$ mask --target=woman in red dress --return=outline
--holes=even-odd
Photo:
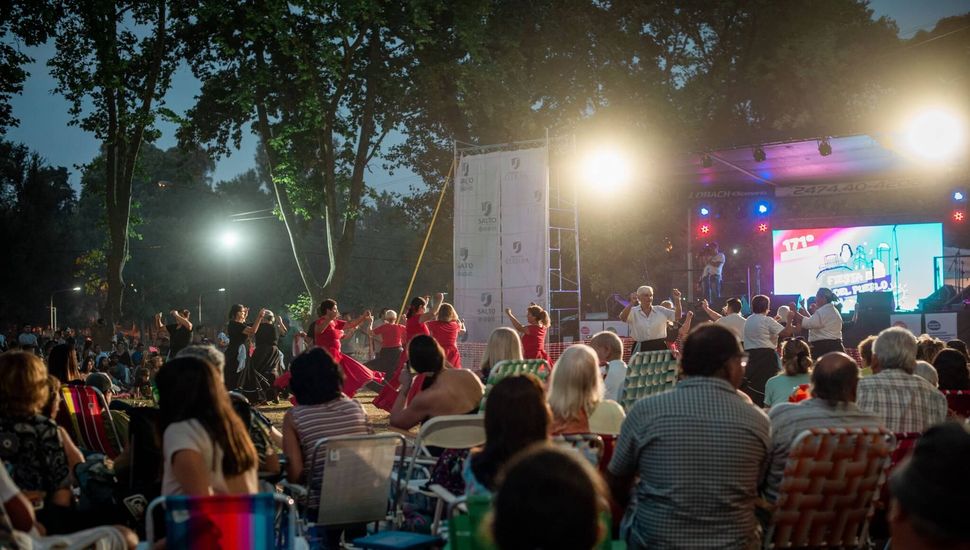
[[[546,331],[550,323],[549,314],[540,306],[532,302],[527,309],[527,326],[522,325],[513,314],[511,308],[506,308],[506,313],[515,329],[523,334],[521,338],[524,359],[543,359],[549,362],[550,358],[544,347]]]
[[[355,328],[372,317],[369,310],[353,321],[338,320],[339,314],[337,303],[331,299],[326,299],[320,305],[318,311],[320,316],[313,325],[314,345],[326,349],[332,356],[335,362],[339,363],[344,371],[345,378],[343,393],[351,397],[364,385],[371,380],[379,383],[383,381],[383,373],[375,372],[369,369],[351,357],[341,353],[341,345],[340,341],[344,334],[344,330]]]
[[[422,318],[427,312],[428,297],[414,297],[411,302],[406,314],[404,349],[400,356],[393,376],[385,382],[385,386],[372,403],[378,408],[390,412],[398,393],[401,372],[407,361],[407,348],[410,341],[415,335],[431,335]]]
[[[445,351],[446,361],[454,368],[461,368],[461,359],[457,344],[457,340],[460,333],[466,330],[452,305],[438,301],[434,312],[426,313],[425,316],[432,315],[433,319],[426,322],[431,335]],[[439,295],[443,300],[443,295]]]

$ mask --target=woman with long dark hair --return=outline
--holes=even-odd
[[[241,304],[234,304],[230,309],[226,332],[230,340],[225,351],[225,361],[224,378],[226,389],[233,390],[238,387],[237,381],[241,370],[248,358],[248,349],[245,342],[254,332],[252,325],[246,323],[250,309]]]
[[[254,348],[252,356],[240,375],[238,382],[243,394],[253,403],[259,403],[269,401],[278,401],[278,390],[274,385],[283,368],[282,355],[278,348],[279,335],[285,334],[287,330],[281,319],[277,318],[271,310],[261,309],[254,324],[253,333]]]
[[[411,302],[406,314],[404,350],[400,356],[398,363],[393,375],[374,400],[373,404],[378,408],[390,412],[400,387],[400,377],[408,358],[408,344],[416,335],[430,335],[430,330],[421,318],[427,311],[428,299],[424,297],[414,297]]]
[[[160,430],[162,434],[164,459],[162,495],[183,494],[193,496],[205,496],[213,494],[257,493],[257,454],[246,428],[232,407],[217,370],[206,362],[194,357],[179,357],[166,363],[159,371],[156,380],[159,397]]]
[[[383,382],[383,373],[375,372],[371,370],[351,357],[341,352],[341,340],[345,331],[356,327],[372,318],[369,311],[365,311],[363,315],[352,321],[339,320],[339,310],[335,300],[327,299],[322,302],[318,309],[319,317],[313,325],[313,333],[315,345],[328,351],[336,362],[340,364],[344,372],[345,381],[343,387],[343,392],[351,398],[363,385],[370,381]]]
[[[57,344],[51,349],[47,358],[48,368],[48,372],[59,380],[61,384],[67,384],[73,382],[79,382],[81,378],[80,370],[78,365],[77,356],[73,347],[67,344]]]

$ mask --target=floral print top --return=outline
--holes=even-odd
[[[56,422],[40,415],[29,416],[0,417],[0,456],[15,484],[23,491],[43,491],[50,497],[56,490],[70,486],[68,463]]]

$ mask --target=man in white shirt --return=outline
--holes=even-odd
[[[630,337],[637,341],[632,352],[666,350],[667,323],[679,320],[682,314],[681,299],[681,292],[677,289],[672,289],[673,309],[653,305],[654,291],[651,286],[640,286],[636,292],[630,295],[630,302],[620,313],[619,318],[630,326]]]
[[[740,314],[742,307],[742,303],[740,299],[736,298],[731,298],[727,300],[721,314],[711,309],[707,300],[702,300],[701,304],[704,310],[710,318],[717,324],[725,327],[732,331],[743,346],[743,336],[745,323],[746,319]]]
[[[721,284],[723,267],[726,261],[726,256],[720,251],[716,242],[712,242],[707,246],[705,252],[709,255],[701,276],[700,281],[703,290],[703,294],[709,302],[716,303],[721,294]]]
[[[779,338],[787,337],[791,332],[791,322],[787,328],[767,315],[770,308],[770,297],[763,295],[757,295],[751,299],[752,314],[746,319],[743,334],[744,347],[749,356],[745,372],[745,376],[740,389],[749,396],[758,407],[764,407],[764,397],[766,381],[776,375],[780,369],[780,361],[776,350]]]
[[[839,300],[829,288],[820,288],[815,296],[816,310],[810,316],[807,311],[796,312],[792,317],[794,324],[809,331],[808,338],[812,353],[812,357],[817,360],[827,353],[834,351],[845,352],[842,342],[842,329],[843,323],[840,311],[836,308],[835,303]]]

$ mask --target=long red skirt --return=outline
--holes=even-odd
[[[344,372],[345,380],[342,390],[348,397],[353,397],[359,389],[369,382],[372,381],[380,383],[384,380],[384,373],[372,371],[348,355],[342,355],[339,361],[340,366]],[[285,374],[277,378],[273,385],[281,389],[285,389],[289,384],[291,374],[288,370]]]

